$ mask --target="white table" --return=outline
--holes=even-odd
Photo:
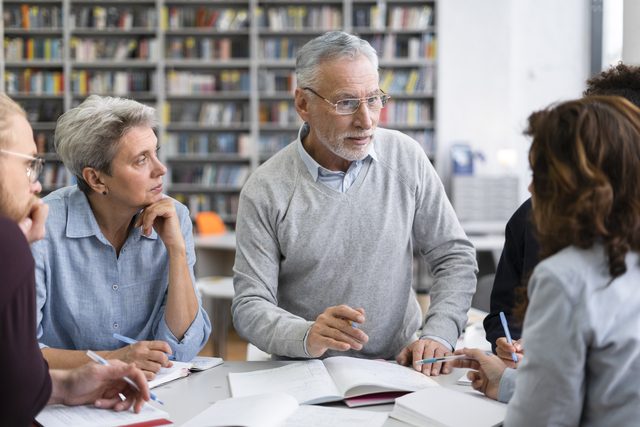
[[[274,368],[290,362],[275,361],[263,362],[248,362],[230,361],[204,372],[192,373],[189,377],[171,382],[152,391],[165,403],[164,407],[155,402],[151,404],[169,413],[170,419],[178,427],[219,400],[231,397],[228,376],[229,372],[246,372]],[[468,370],[454,368],[449,375],[442,375],[432,378],[443,386],[465,392],[473,392],[469,386],[461,386],[456,384],[457,380]],[[390,411],[394,405],[388,404],[351,409],[353,410]],[[405,427],[408,425],[395,419],[388,419],[384,427]],[[348,408],[342,401],[325,405],[327,406]]]

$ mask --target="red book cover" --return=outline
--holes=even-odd
[[[220,11],[216,9],[210,15],[206,23],[206,27],[211,28],[214,26],[220,14]]]

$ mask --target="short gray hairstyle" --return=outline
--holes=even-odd
[[[112,176],[113,170],[113,162],[119,151],[119,140],[131,129],[137,127],[148,127],[157,130],[158,122],[155,109],[133,100],[115,97],[101,97],[97,95],[91,95],[77,107],[66,112],[58,119],[54,137],[56,151],[67,168],[76,179],[79,189],[87,195],[91,195],[94,191],[84,179],[82,173],[87,166]]]
[[[318,79],[318,69],[325,62],[334,63],[344,59],[356,60],[360,55],[364,55],[371,62],[375,69],[378,77],[378,58],[375,49],[365,40],[353,35],[340,31],[330,31],[312,40],[304,45],[297,54],[296,59],[296,79],[298,88],[313,87],[317,87]]]

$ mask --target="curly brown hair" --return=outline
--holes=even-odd
[[[626,273],[625,256],[629,250],[640,252],[640,109],[621,97],[609,96],[591,96],[555,105],[530,115],[526,134],[533,137],[529,158],[533,173],[532,192],[532,218],[541,248],[540,259],[544,259],[571,245],[587,249],[599,240],[604,244],[612,280]],[[527,303],[526,299],[517,306],[514,314],[523,319]]]
[[[620,62],[618,64],[590,77],[586,82],[587,87],[583,93],[583,96],[611,95],[624,97],[638,107],[640,107],[640,67],[627,65]]]

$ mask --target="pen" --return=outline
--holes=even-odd
[[[92,359],[101,365],[110,366],[109,362],[97,354],[89,350],[86,354]],[[137,390],[140,391],[139,387],[128,377],[124,377],[123,380],[129,384]],[[165,404],[160,400],[152,393],[150,391],[150,397],[155,401],[163,405]]]
[[[139,342],[135,340],[121,335],[114,332],[113,337],[124,342],[128,344],[134,344]],[[169,360],[175,360],[174,356],[167,353],[165,353],[167,356]]]
[[[438,357],[420,360],[415,361],[414,364],[418,365],[429,364],[434,363],[445,362],[458,359],[467,359],[471,360],[474,359],[465,355],[451,355],[453,356],[448,356]],[[485,352],[485,354],[490,354],[489,352]]]
[[[500,317],[506,336],[506,338],[509,344],[513,346],[513,343],[510,334],[506,318],[503,312],[500,312]],[[517,357],[515,353],[511,353],[512,358],[515,364],[519,363]]]

